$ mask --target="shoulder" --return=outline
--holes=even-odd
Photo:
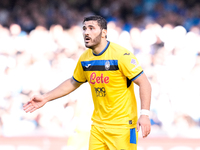
[[[110,42],[110,47],[114,49],[122,50],[126,50],[127,49],[122,46],[116,43],[112,42]]]
[[[128,55],[133,55],[133,53],[124,47],[116,43],[110,42],[110,48],[112,49],[113,53],[117,54],[119,57],[125,56]]]
[[[91,49],[86,49],[81,55],[79,59],[80,60],[88,59],[89,56],[91,52]]]

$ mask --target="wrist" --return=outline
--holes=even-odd
[[[42,96],[42,100],[46,103],[49,101],[49,97],[48,94],[42,94],[44,95],[40,95]]]
[[[150,111],[146,109],[141,109],[140,113],[140,117],[142,115],[148,116],[149,118],[150,114]]]

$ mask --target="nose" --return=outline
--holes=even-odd
[[[89,30],[87,29],[86,28],[83,32],[84,35],[89,35]]]

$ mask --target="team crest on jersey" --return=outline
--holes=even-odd
[[[110,66],[110,62],[108,61],[106,61],[105,65],[105,69],[108,70],[109,70]]]

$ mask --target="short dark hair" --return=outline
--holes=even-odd
[[[97,22],[101,29],[106,29],[107,31],[107,23],[106,19],[100,16],[96,15],[93,16],[85,17],[83,23],[86,21],[92,21],[90,20],[96,21],[97,21]]]

